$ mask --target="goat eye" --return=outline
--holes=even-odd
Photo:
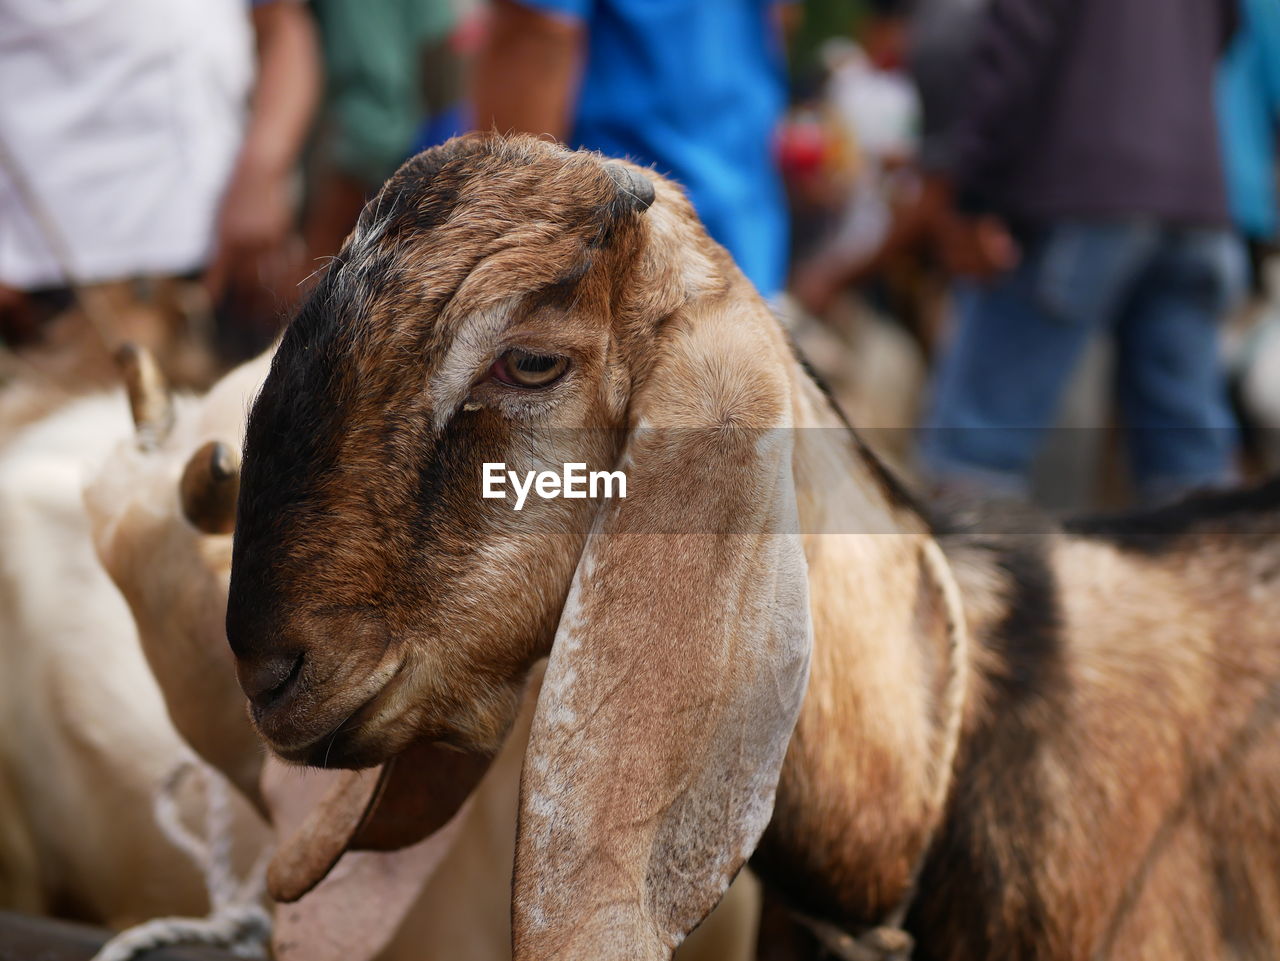
[[[548,386],[560,378],[568,368],[568,357],[533,353],[513,348],[500,356],[493,364],[491,372],[495,379],[506,384],[527,388],[539,388]]]

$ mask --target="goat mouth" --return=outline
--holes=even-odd
[[[288,745],[272,744],[273,750],[285,760],[321,768],[361,768],[374,766],[385,761],[392,752],[385,747],[377,737],[370,737],[369,722],[374,720],[390,695],[400,674],[398,669],[389,679],[375,690],[338,723],[323,733],[300,743]]]

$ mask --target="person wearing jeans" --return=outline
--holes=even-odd
[[[960,321],[955,339],[938,367],[924,450],[925,466],[935,476],[969,480],[1006,494],[1023,495],[1029,469],[1075,365],[1092,336],[1109,333],[1116,343],[1116,395],[1134,478],[1146,499],[1165,499],[1192,488],[1229,483],[1237,437],[1218,352],[1219,320],[1244,291],[1246,266],[1241,246],[1227,230],[1165,226],[1150,220],[1062,221],[1022,239],[1020,263],[996,284],[962,282],[956,291]]]
[[[922,464],[941,485],[1024,495],[1030,467],[1086,343],[1096,334],[1110,335],[1117,346],[1117,399],[1135,480],[1144,496],[1163,499],[1193,488],[1227,483],[1233,478],[1236,432],[1218,349],[1218,323],[1245,288],[1243,245],[1230,231],[1213,100],[1218,55],[1235,29],[1235,0],[1191,0],[1171,6],[1162,0],[991,0],[978,29],[966,91],[933,178],[948,202],[947,259],[968,275],[957,285],[955,337],[935,370],[932,402],[922,439]]]

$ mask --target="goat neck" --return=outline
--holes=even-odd
[[[809,687],[783,769],[774,818],[753,863],[787,900],[805,911],[854,929],[878,923],[906,897],[929,834],[941,816],[936,804],[937,760],[945,720],[939,707],[946,674],[946,632],[941,600],[921,561],[921,549],[930,536],[927,523],[877,456],[847,426],[797,363],[794,377],[797,432],[795,474],[808,569],[814,640]]]

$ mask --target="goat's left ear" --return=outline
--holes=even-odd
[[[538,704],[522,778],[513,911],[515,961],[584,961],[669,959],[674,948],[716,905],[769,823],[779,773],[805,690],[811,641],[807,583],[792,474],[792,415],[787,345],[761,303],[742,289],[735,303],[685,309],[665,325],[659,358],[632,402],[632,428],[620,467],[627,474],[627,497],[603,506],[574,576]]]

